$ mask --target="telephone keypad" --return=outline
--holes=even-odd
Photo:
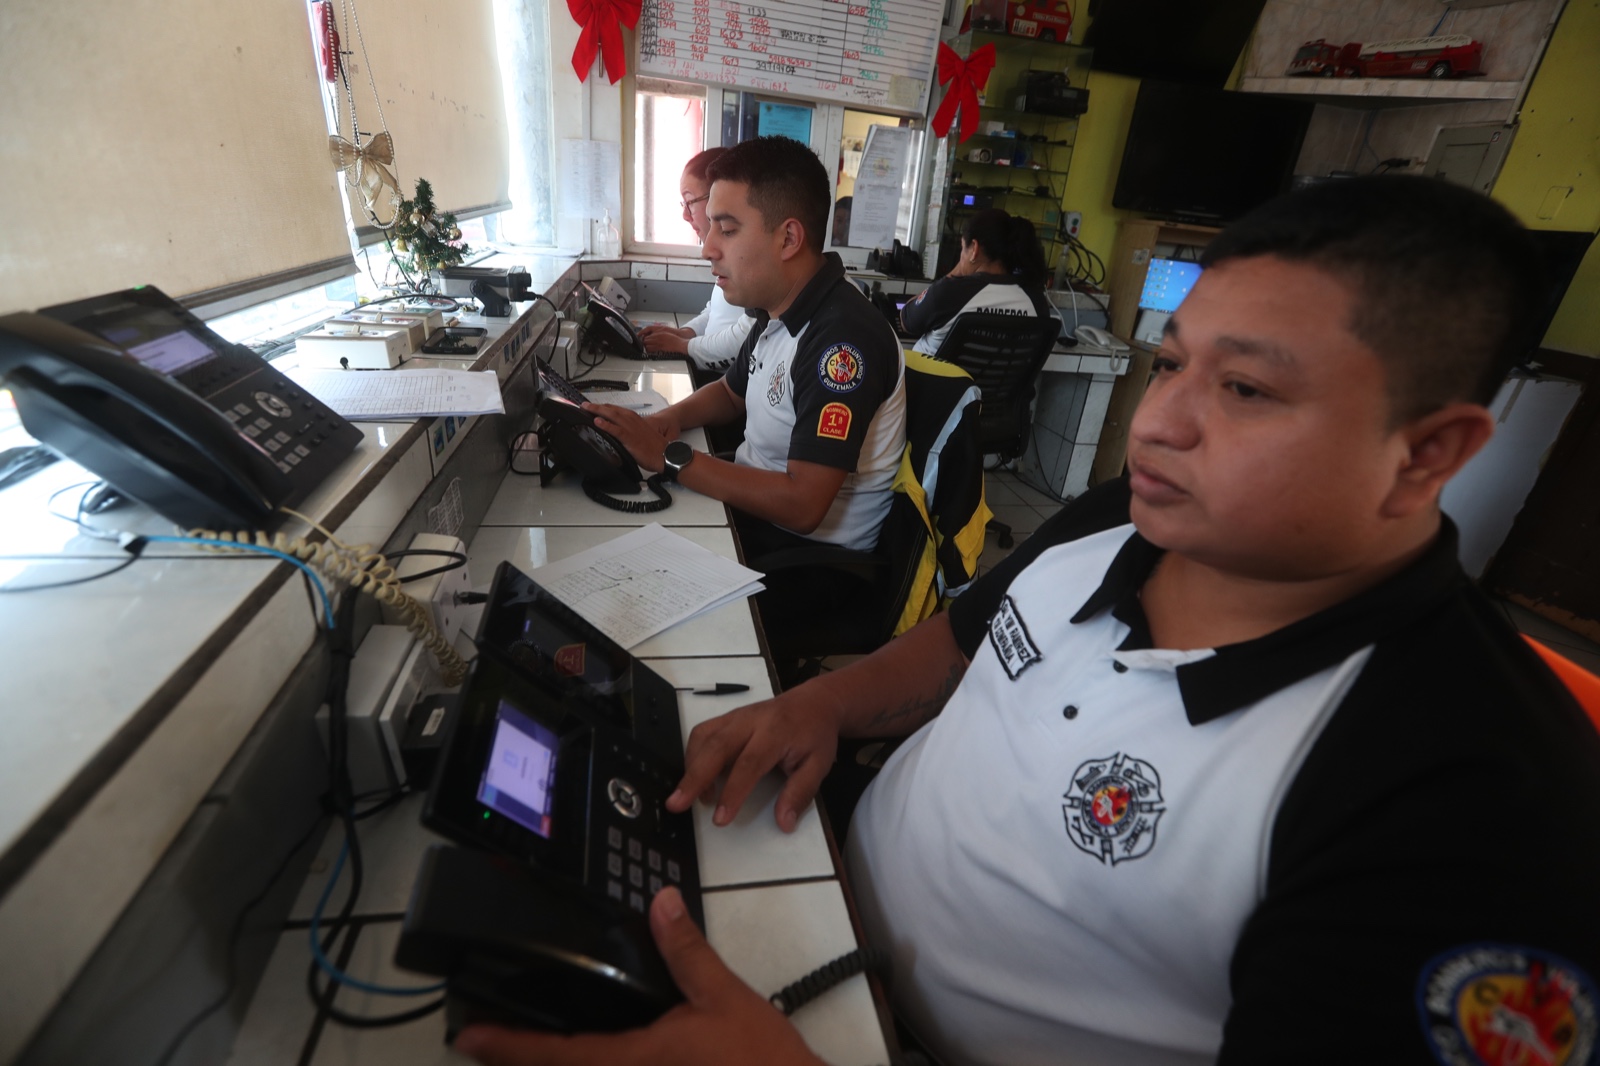
[[[624,865],[622,857],[619,853],[613,852],[608,855],[607,865],[608,873],[614,877],[621,877],[623,871]]]

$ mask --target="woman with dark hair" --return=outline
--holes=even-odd
[[[1031,316],[1056,316],[1043,291],[1047,265],[1031,221],[991,208],[971,216],[963,226],[960,259],[948,273],[907,303],[901,313],[904,332],[920,336],[912,349],[927,354],[935,354],[956,318],[962,313],[974,311]]]
[[[742,309],[729,304],[720,287],[713,286],[711,299],[701,313],[683,327],[647,325],[638,332],[648,351],[687,354],[697,369],[719,373],[726,370],[738,353],[754,321]],[[680,182],[684,220],[690,224],[698,238],[703,242],[710,225],[706,212],[710,191],[709,167],[714,160],[728,150],[722,147],[713,147],[694,156],[685,166]]]

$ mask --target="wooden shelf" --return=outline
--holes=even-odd
[[[1321,103],[1337,106],[1360,108],[1415,106],[1420,104],[1485,100],[1514,100],[1522,89],[1522,82],[1491,81],[1480,78],[1437,79],[1421,78],[1343,78],[1287,77],[1243,77],[1240,82],[1240,90],[1287,96],[1310,97]]]

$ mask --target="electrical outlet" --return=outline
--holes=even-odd
[[[1082,221],[1082,216],[1081,212],[1073,211],[1067,211],[1063,218],[1065,230],[1068,236],[1074,239],[1078,237]]]
[[[406,593],[429,608],[435,627],[446,641],[452,643],[460,630],[467,607],[460,602],[460,596],[470,591],[470,581],[466,565],[414,581],[405,581],[411,575],[445,566],[453,562],[447,555],[409,555],[400,560],[396,570]],[[449,551],[466,555],[466,546],[456,537],[425,533],[416,535],[408,546],[408,550]],[[386,620],[392,623],[404,622],[391,608],[385,607]]]

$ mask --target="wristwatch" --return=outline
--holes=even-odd
[[[676,481],[695,456],[693,448],[684,440],[675,440],[667,443],[664,454],[664,467],[661,475],[665,481]]]

